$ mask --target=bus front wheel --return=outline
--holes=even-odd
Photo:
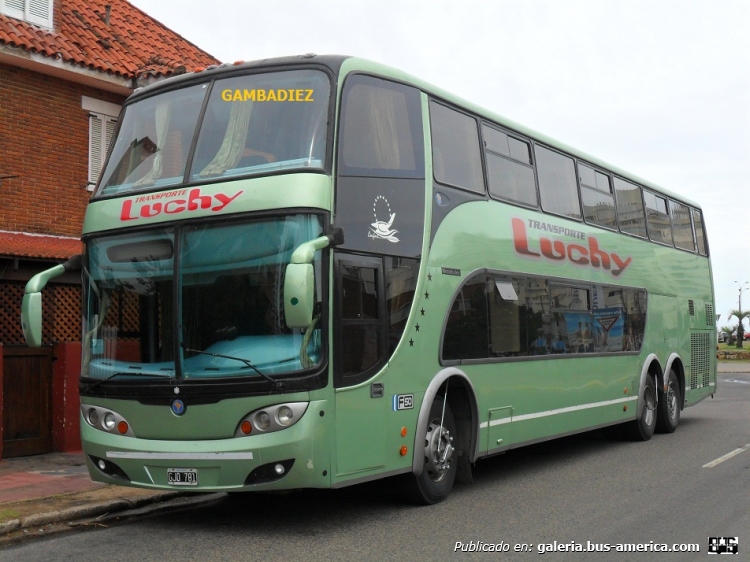
[[[659,391],[659,397],[657,423],[657,430],[661,433],[673,433],[679,424],[680,416],[681,399],[678,379],[674,370],[670,370],[667,382],[667,388],[666,392]]]
[[[657,410],[657,399],[654,376],[648,375],[642,394],[638,399],[642,404],[635,420],[627,424],[627,433],[628,437],[636,441],[648,441],[652,436],[656,428]]]
[[[410,473],[405,480],[404,491],[408,499],[415,503],[426,505],[438,503],[446,499],[451,492],[456,475],[458,462],[454,439],[457,435],[457,429],[451,409],[448,403],[444,403],[443,397],[439,396],[432,403],[425,435],[415,450],[415,455],[423,455],[424,465],[421,473],[418,477]]]

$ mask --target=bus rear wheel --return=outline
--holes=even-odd
[[[629,438],[636,441],[648,441],[652,436],[656,428],[657,412],[657,399],[654,376],[648,374],[643,391],[639,399],[641,406],[638,412],[636,419],[626,425],[626,433]]]
[[[415,455],[423,455],[424,463],[421,474],[417,477],[412,474],[406,475],[403,491],[409,500],[416,504],[429,505],[439,503],[446,499],[451,492],[456,475],[458,462],[455,453],[454,438],[457,434],[457,427],[449,404],[445,402],[445,408],[443,413],[444,398],[439,396],[432,402],[427,427],[423,439],[415,448]]]
[[[657,423],[656,429],[661,433],[673,433],[676,429],[679,423],[680,417],[681,397],[678,379],[674,370],[670,370],[667,382],[667,388],[666,392],[659,391],[659,397]]]

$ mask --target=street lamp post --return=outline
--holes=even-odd
[[[743,347],[744,328],[743,327],[743,316],[741,303],[741,299],[742,293],[748,289],[748,281],[741,283],[738,281],[734,281],[738,286],[738,318],[739,322],[737,332],[737,345],[738,349]]]

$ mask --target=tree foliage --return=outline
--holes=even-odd
[[[750,318],[750,310],[746,311],[736,310],[731,310],[729,314],[728,319],[735,317],[738,319],[737,332],[737,348],[743,348],[744,329],[743,322],[745,318]]]

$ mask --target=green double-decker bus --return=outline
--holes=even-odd
[[[32,278],[23,303],[23,328],[30,346],[41,340],[41,288],[61,271],[80,269],[83,282],[82,370],[80,380],[82,442],[94,481],[156,489],[242,491],[340,487],[396,475],[406,496],[424,504],[442,501],[457,481],[470,481],[472,465],[483,458],[525,445],[612,425],[638,440],[676,430],[682,409],[716,392],[714,299],[709,250],[699,205],[394,69],[356,58],[307,55],[219,66],[173,78],[136,91],[125,104],[101,178],[87,210],[83,233],[86,254]]]

